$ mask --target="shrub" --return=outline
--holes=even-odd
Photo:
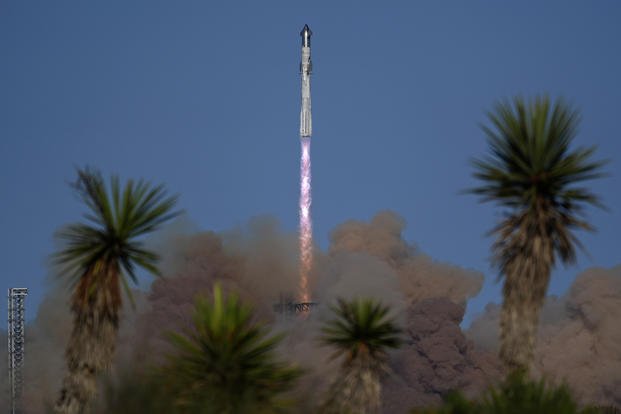
[[[556,386],[543,379],[535,381],[527,379],[524,373],[519,372],[511,375],[497,387],[490,387],[479,400],[469,401],[460,392],[452,392],[447,395],[442,406],[434,409],[413,410],[411,414],[546,414],[610,414],[619,412],[613,407],[602,408],[594,407],[580,408],[572,396],[568,387],[564,384]]]

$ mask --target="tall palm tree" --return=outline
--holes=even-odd
[[[501,340],[500,357],[510,371],[527,371],[532,359],[539,313],[544,301],[551,273],[557,259],[566,264],[575,262],[577,246],[581,246],[573,231],[580,229],[594,231],[593,227],[585,220],[584,209],[587,205],[601,206],[599,198],[586,188],[577,184],[602,176],[601,168],[605,162],[591,160],[596,147],[581,148],[572,146],[579,122],[579,113],[561,100],[551,103],[548,97],[538,97],[526,103],[522,98],[498,103],[488,115],[491,127],[482,126],[487,138],[489,153],[487,157],[474,160],[474,177],[481,181],[481,185],[469,191],[480,196],[482,202],[491,201],[504,208],[504,219],[490,232],[498,237],[492,247],[495,264],[504,278],[503,295],[504,299],[501,315]]]
[[[337,317],[323,327],[321,341],[325,344],[336,348],[332,358],[343,357],[341,372],[330,388],[322,410],[326,413],[354,413],[358,414],[379,413],[381,404],[381,374],[387,371],[388,354],[387,349],[396,348],[401,344],[400,331],[392,318],[388,318],[389,308],[371,299],[357,299],[349,302],[339,298],[337,304],[331,308]]]
[[[252,413],[274,413],[287,406],[287,400],[282,397],[295,386],[295,382],[302,373],[299,369],[277,358],[276,348],[283,337],[270,335],[267,325],[254,320],[253,309],[242,303],[235,294],[224,296],[220,285],[215,285],[213,293],[213,301],[199,297],[196,302],[192,331],[183,334],[173,333],[170,339],[175,351],[168,356],[168,363],[161,368],[162,380],[168,384],[179,408],[188,412],[223,414]]]
[[[108,367],[114,354],[119,322],[119,315],[122,305],[121,285],[131,300],[127,278],[136,283],[136,268],[140,267],[155,275],[160,274],[156,266],[158,255],[144,248],[138,238],[156,229],[177,214],[172,210],[176,202],[177,196],[167,196],[163,186],[152,186],[144,181],[128,181],[122,190],[118,177],[113,177],[108,188],[98,171],[87,169],[78,169],[78,178],[73,187],[89,210],[84,216],[87,222],[70,224],[58,231],[56,237],[63,245],[53,258],[59,269],[59,275],[68,278],[72,290],[71,309],[73,316],[73,327],[66,351],[67,372],[55,409],[58,413],[70,414],[83,413],[96,392],[97,375]]]

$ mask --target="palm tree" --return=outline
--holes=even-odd
[[[277,359],[276,350],[282,336],[270,336],[268,327],[263,323],[254,321],[253,308],[240,302],[236,295],[232,294],[225,297],[219,285],[214,286],[213,301],[199,297],[196,302],[193,322],[194,330],[183,334],[172,333],[170,339],[175,351],[168,356],[168,363],[161,368],[161,378],[171,389],[178,406],[186,412],[215,413],[229,414],[238,413],[268,413],[277,412],[288,404],[282,396],[292,389],[301,373],[300,369]]]
[[[159,274],[156,264],[159,256],[145,248],[137,238],[153,231],[178,213],[171,212],[178,197],[168,197],[162,185],[154,187],[142,180],[136,183],[130,179],[122,190],[118,177],[112,177],[109,190],[98,172],[87,168],[78,170],[78,178],[73,187],[90,212],[83,216],[88,222],[69,224],[55,234],[63,247],[52,257],[61,275],[68,278],[72,289],[71,306],[73,317],[73,327],[66,351],[67,373],[55,408],[56,412],[67,414],[82,413],[96,394],[97,375],[108,367],[114,354],[122,302],[121,284],[132,301],[127,279],[137,283],[136,268],[140,267],[155,275]]]
[[[504,279],[503,294],[504,299],[501,315],[501,359],[510,371],[528,370],[532,359],[539,313],[544,301],[551,273],[557,259],[566,265],[576,261],[576,246],[581,246],[573,231],[580,229],[594,231],[593,227],[584,219],[584,208],[588,205],[601,206],[599,198],[585,187],[579,187],[578,183],[602,176],[601,168],[606,162],[591,160],[596,147],[576,148],[572,146],[579,122],[579,113],[560,99],[552,105],[548,97],[539,97],[529,102],[517,97],[511,102],[499,102],[487,116],[493,127],[482,126],[487,138],[489,153],[487,157],[474,160],[474,177],[481,181],[481,185],[468,191],[481,196],[481,202],[491,201],[504,208],[504,219],[490,232],[498,237],[492,247],[494,262]]]
[[[323,334],[321,340],[324,344],[336,348],[332,358],[343,357],[341,372],[330,388],[322,411],[326,413],[350,413],[363,414],[379,412],[381,404],[381,387],[380,380],[381,374],[387,371],[388,349],[400,347],[401,341],[399,337],[401,331],[396,325],[393,319],[388,317],[389,308],[371,299],[357,299],[349,302],[339,298],[337,304],[331,308],[337,318],[328,322],[322,329]]]

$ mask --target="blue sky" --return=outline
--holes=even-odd
[[[368,219],[381,209],[393,209],[407,220],[405,238],[436,259],[482,271],[487,279],[480,295],[469,303],[467,321],[488,302],[499,299],[499,287],[488,261],[491,240],[483,235],[498,218],[498,211],[458,192],[474,184],[468,160],[485,152],[485,141],[478,125],[497,98],[544,93],[568,98],[583,114],[578,145],[598,145],[598,156],[610,159],[608,178],[592,183],[611,211],[589,211],[598,233],[580,235],[591,257],[580,256],[578,266],[554,271],[550,292],[563,294],[581,268],[619,264],[621,148],[618,125],[621,97],[621,2],[611,1],[489,1],[364,2],[354,1],[273,2],[137,1],[78,2],[6,1],[0,5],[0,255],[2,288],[25,286],[30,288],[28,319],[48,289],[46,259],[53,250],[52,233],[61,225],[78,219],[83,209],[66,184],[74,178],[74,166],[93,165],[105,172],[162,182],[181,195],[180,205],[202,229],[224,230],[263,213],[276,216],[288,232],[297,226],[299,87],[299,30],[307,22],[313,30],[313,210],[316,240],[325,249],[331,228],[349,218]]]

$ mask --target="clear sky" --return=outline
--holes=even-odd
[[[91,165],[123,177],[145,177],[180,194],[180,205],[202,229],[226,230],[262,213],[276,216],[288,231],[295,231],[297,222],[299,139],[299,31],[306,22],[313,31],[313,210],[316,240],[325,249],[331,228],[349,218],[367,219],[383,208],[394,210],[408,221],[405,238],[436,259],[481,271],[487,276],[483,291],[468,305],[468,320],[489,301],[499,301],[499,287],[488,261],[491,240],[484,235],[498,217],[498,211],[458,192],[474,184],[468,160],[485,152],[485,141],[478,125],[496,98],[545,93],[564,96],[583,111],[578,144],[599,146],[598,156],[610,158],[609,177],[593,184],[611,211],[590,210],[590,218],[600,232],[580,235],[592,257],[581,255],[577,266],[554,271],[550,292],[562,295],[581,268],[620,264],[621,196],[620,191],[621,1],[406,1],[402,2],[322,1],[117,1],[4,1],[0,5],[0,287],[29,287],[29,320],[48,287],[46,259],[53,250],[52,233],[61,225],[78,219],[83,209],[66,184],[74,178],[75,166]]]

